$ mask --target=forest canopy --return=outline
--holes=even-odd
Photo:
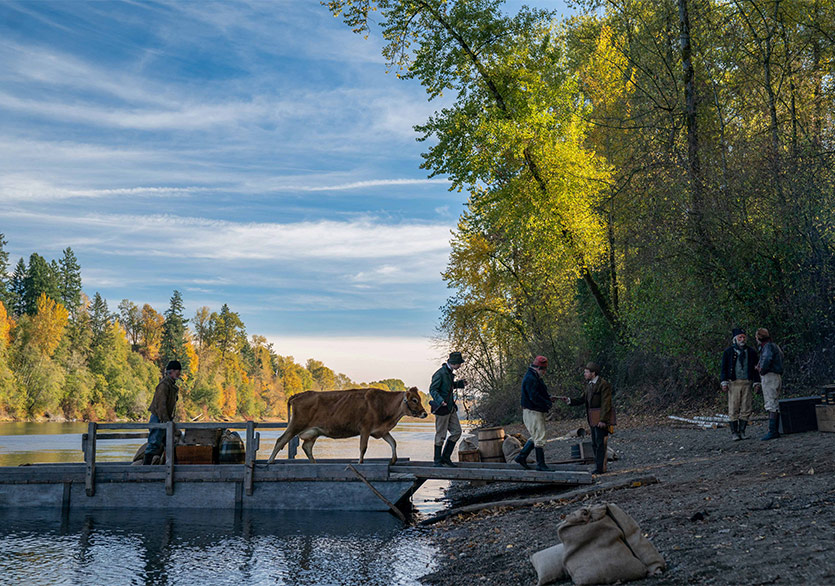
[[[356,33],[380,32],[389,71],[422,84],[430,101],[447,93],[447,104],[416,129],[427,146],[422,165],[431,175],[445,175],[470,196],[455,232],[445,279],[452,292],[441,314],[440,334],[470,357],[468,374],[483,417],[496,423],[518,415],[518,383],[533,355],[549,357],[551,384],[572,384],[583,362],[594,358],[617,387],[620,401],[656,407],[715,400],[718,394],[718,356],[734,327],[767,327],[786,355],[788,385],[813,385],[832,378],[835,301],[833,130],[835,3],[815,0],[578,0],[576,15],[563,20],[554,12],[524,7],[510,16],[500,0],[333,0],[325,4]]]

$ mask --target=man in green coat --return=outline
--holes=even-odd
[[[455,381],[454,372],[460,368],[464,361],[460,352],[452,352],[445,364],[433,374],[429,389],[431,399],[430,404],[432,412],[435,416],[434,463],[436,467],[445,466],[456,467],[451,458],[456,442],[460,438],[462,431],[454,398],[454,388],[464,388],[466,380]]]

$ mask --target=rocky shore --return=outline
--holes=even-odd
[[[447,493],[451,507],[516,499],[541,502],[520,506],[490,507],[423,525],[441,553],[438,570],[421,578],[422,583],[442,586],[484,584],[517,586],[537,584],[537,576],[528,558],[532,553],[558,543],[557,527],[566,514],[589,503],[614,502],[632,516],[665,559],[669,568],[659,577],[645,579],[635,584],[835,584],[835,434],[818,432],[791,434],[769,442],[758,441],[767,429],[764,421],[752,421],[745,441],[732,441],[727,428],[703,429],[679,425],[668,419],[634,419],[618,428],[610,443],[620,457],[585,495],[560,498],[567,491],[497,483],[475,488],[466,483],[452,484]],[[554,439],[546,447],[547,458],[552,461],[570,458],[571,439]],[[582,420],[549,422],[548,438],[563,437],[584,424]],[[522,431],[522,427],[507,427],[508,432]]]

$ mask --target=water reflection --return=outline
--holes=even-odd
[[[416,585],[419,577],[435,569],[428,538],[417,529],[403,529],[398,520],[386,513],[237,512],[231,511],[160,513],[109,510],[90,513],[71,513],[63,516],[53,511],[0,511],[0,575],[5,584],[225,584]]]

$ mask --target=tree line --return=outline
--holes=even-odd
[[[440,334],[469,355],[468,377],[485,419],[500,422],[518,412],[518,382],[533,355],[549,357],[551,384],[568,385],[577,380],[579,365],[594,358],[617,387],[620,402],[652,407],[691,405],[718,399],[718,355],[729,343],[732,326],[767,327],[786,353],[786,386],[790,391],[832,381],[835,370],[835,176],[833,172],[835,3],[816,0],[576,0],[577,14],[562,20],[554,12],[527,7],[509,15],[500,0],[331,0],[327,7],[357,33],[379,30],[385,40],[383,55],[398,77],[419,81],[431,100],[451,93],[446,105],[416,129],[427,146],[422,165],[431,175],[445,175],[470,196],[455,232],[445,280],[453,292],[442,310]]]
[[[90,298],[82,291],[81,268],[73,250],[68,246],[59,260],[49,261],[33,252],[26,263],[22,257],[11,271],[4,235],[0,233],[0,419],[34,419],[45,415],[75,420],[144,419],[164,364],[175,358],[183,364],[178,407],[182,418],[247,418],[286,417],[286,398],[298,392],[372,386],[403,392],[405,385],[399,378],[359,384],[312,358],[299,365],[292,356],[280,356],[264,336],[248,335],[241,317],[224,303],[218,312],[204,306],[198,309],[193,317],[185,318],[182,294],[174,290],[168,307],[161,313],[147,303],[141,306],[125,298],[113,312],[98,291]]]

